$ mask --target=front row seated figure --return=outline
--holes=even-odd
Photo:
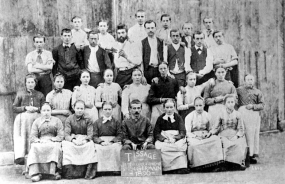
[[[65,122],[65,140],[62,144],[63,154],[63,177],[68,179],[79,178],[91,179],[95,178],[96,174],[97,166],[97,157],[94,144],[92,140],[93,136],[93,123],[90,119],[86,118],[84,114],[85,108],[85,104],[82,100],[77,100],[74,105],[75,114],[68,117]]]
[[[216,121],[210,132],[210,133],[214,135],[218,134],[221,138],[223,144],[224,158],[226,165],[226,169],[238,169],[245,170],[245,161],[247,150],[247,146],[246,139],[244,135],[244,127],[243,120],[240,113],[234,109],[235,104],[236,100],[236,95],[229,94],[225,96],[224,101],[225,108],[219,113]]]
[[[175,101],[169,98],[163,105],[165,112],[160,116],[158,118],[155,125],[154,132],[154,136],[156,141],[155,144],[155,148],[161,150],[162,162],[162,171],[171,171],[175,170],[174,173],[180,174],[184,174],[188,173],[187,166],[187,154],[186,156],[187,145],[185,137],[186,132],[184,122],[180,115],[175,112]]]
[[[188,147],[187,152],[189,164],[189,168],[196,170],[204,170],[214,169],[216,168],[211,166],[216,166],[224,160],[221,140],[218,136],[214,135],[211,136],[210,129],[210,121],[211,117],[204,109],[205,103],[203,97],[198,96],[194,99],[194,103],[195,110],[186,116],[185,121],[185,126],[187,133],[187,137]]]
[[[141,115],[142,105],[140,101],[135,99],[131,101],[129,107],[130,117],[125,119],[122,124],[122,129],[124,137],[123,140],[123,150],[128,150],[147,149],[154,149],[155,147],[153,144],[153,129],[150,123],[149,119]]]
[[[55,117],[51,116],[51,105],[48,103],[44,103],[41,108],[41,117],[37,118],[32,125],[30,143],[31,141],[31,148],[28,155],[27,164],[30,176],[32,181],[36,182],[41,180],[43,175],[53,175],[55,180],[62,179],[58,171],[61,169],[62,152],[61,147],[61,143],[64,137],[64,132],[62,123],[60,119]]]
[[[121,125],[120,121],[119,121],[112,116],[113,108],[112,102],[103,102],[102,107],[102,117],[101,117],[97,120],[95,122],[93,126],[94,131],[94,135],[93,139],[95,144],[97,157],[98,157],[98,172],[105,171],[103,172],[110,171],[116,172],[120,171],[120,153],[122,146],[121,142],[122,140],[122,136]]]

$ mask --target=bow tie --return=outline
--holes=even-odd
[[[103,117],[103,121],[102,122],[103,124],[107,122],[107,121],[111,121],[112,120],[112,116],[108,117],[108,118],[104,116]]]
[[[167,115],[163,116],[163,119],[169,121],[169,122],[174,123],[175,122],[174,115],[168,116],[170,115]]]
[[[42,54],[42,50],[38,50],[37,52],[39,56],[40,55]]]
[[[203,50],[199,47],[198,49],[197,47],[197,50],[198,52]]]
[[[78,121],[84,118],[84,115],[77,117],[76,115],[76,120]]]
[[[55,93],[62,93],[62,89],[55,89]]]

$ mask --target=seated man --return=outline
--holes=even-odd
[[[93,127],[94,135],[93,139],[95,143],[95,146],[98,158],[98,171],[120,171],[120,151],[122,147],[121,143],[122,137],[121,124],[119,121],[112,117],[112,112],[113,110],[112,103],[108,102],[103,102],[102,106],[102,110],[103,116],[94,122]]]
[[[177,80],[172,78],[168,75],[169,69],[168,71],[168,66],[166,62],[163,62],[159,64],[159,68],[160,76],[157,81],[152,82],[148,97],[147,98],[147,104],[152,105],[151,124],[154,126],[159,115],[160,116],[163,112],[163,108],[162,103],[163,103],[169,99],[175,99],[176,96],[179,90],[179,86]]]
[[[128,150],[147,149],[153,149],[155,148],[153,144],[153,129],[150,123],[149,119],[141,115],[142,105],[140,101],[135,99],[130,102],[129,111],[131,116],[130,117],[125,119],[122,124],[122,131],[124,136],[123,141],[123,150]]]
[[[154,130],[154,136],[156,141],[155,144],[155,148],[161,150],[162,162],[162,171],[174,171],[178,174],[187,174],[187,158],[186,154],[187,146],[185,137],[186,133],[184,122],[182,118],[175,112],[175,101],[172,99],[168,99],[163,105],[165,113],[158,117]]]

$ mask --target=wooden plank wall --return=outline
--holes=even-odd
[[[284,58],[284,50],[283,46],[284,38],[284,0],[186,0],[118,0],[118,5],[117,18],[116,22],[125,22],[129,27],[135,24],[135,10],[142,9],[146,10],[146,18],[154,20],[158,23],[158,28],[161,27],[160,20],[160,16],[164,13],[170,14],[172,19],[172,28],[180,28],[184,21],[188,21],[192,22],[196,30],[204,29],[202,19],[206,16],[213,16],[215,28],[224,30],[226,41],[234,46],[239,56],[239,69],[240,75],[239,80],[241,85],[243,82],[243,76],[247,73],[251,73],[256,77],[257,81],[256,86],[262,90],[265,96],[265,109],[262,113],[262,122],[261,131],[277,129],[277,121],[284,119],[284,66],[283,62]]]
[[[9,151],[13,151],[13,123],[15,115],[12,111],[12,104],[15,97],[15,92],[24,88],[24,78],[27,73],[26,66],[24,65],[25,57],[29,51],[34,50],[32,38],[35,34],[40,33],[46,36],[46,49],[50,50],[60,43],[60,32],[62,28],[71,27],[71,18],[75,15],[81,16],[83,20],[83,27],[85,28],[96,29],[100,19],[105,19],[110,21],[109,27],[112,31],[112,21],[113,13],[112,1],[98,0],[15,0],[0,0],[0,77],[1,81],[0,86],[0,143],[0,148],[1,152]]]

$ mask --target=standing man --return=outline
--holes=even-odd
[[[143,10],[138,10],[135,15],[136,21],[137,19],[137,24],[130,28],[128,32],[128,36],[130,40],[131,41],[135,42],[139,42],[140,43],[146,36],[147,38],[147,33],[146,33],[144,28],[145,16],[145,11]]]
[[[160,21],[161,19],[162,28],[158,30],[157,29],[156,36],[159,38],[163,40],[166,45],[171,44],[170,30],[171,30],[170,26],[171,22],[171,18],[170,15],[166,14],[164,14],[162,15]]]
[[[135,42],[129,39],[128,40],[127,32],[127,28],[125,24],[119,24],[117,27],[117,41],[115,45],[115,49],[118,51],[114,54],[114,59],[115,67],[117,68],[118,72],[115,82],[119,84],[123,90],[124,86],[132,83],[132,72],[135,67],[140,67],[140,66],[142,62],[142,57],[141,48],[140,46],[141,42]]]
[[[29,73],[34,73],[37,78],[38,82],[35,88],[35,90],[37,90],[41,92],[46,96],[52,89],[52,82],[50,76],[52,68],[55,62],[50,51],[48,51],[43,48],[45,44],[45,37],[40,35],[37,35],[33,37],[34,45],[37,49],[29,53],[26,57],[25,63],[27,67]]]
[[[186,74],[190,72],[191,70],[190,64],[191,50],[181,44],[181,36],[178,30],[174,29],[170,31],[170,32],[172,43],[164,48],[164,60],[168,63],[170,74],[174,75],[174,76],[178,82],[179,86],[184,86],[186,81]]]
[[[81,53],[78,51],[73,43],[71,43],[72,37],[72,33],[70,29],[66,28],[62,30],[61,35],[61,40],[64,42],[52,50],[53,59],[55,60],[55,65],[53,69],[53,75],[54,75],[58,72],[62,73],[65,77],[66,81],[65,80],[64,88],[73,91],[74,86],[79,85],[80,83],[80,70],[84,68],[82,57]]]
[[[147,149],[155,149],[155,147],[153,144],[153,128],[151,124],[150,123],[149,119],[141,115],[142,105],[140,101],[136,99],[131,101],[129,107],[129,111],[131,115],[130,117],[125,119],[122,124],[122,131],[124,136],[123,143],[123,150],[128,150]]]
[[[148,84],[151,84],[152,79],[159,76],[158,66],[163,60],[163,41],[156,37],[155,34],[156,28],[156,24],[153,20],[149,20],[145,22],[144,26],[147,33],[148,37],[142,40],[142,54],[143,62],[144,74]]]
[[[204,46],[203,45],[204,39],[205,37],[203,33],[199,31],[198,31],[194,33],[194,39],[195,45],[191,47],[191,61],[190,65],[193,72],[197,74],[197,80],[196,85],[200,85],[209,80],[210,78],[214,77],[214,72],[212,72],[213,66],[213,57],[211,51]]]
[[[220,67],[221,66],[224,68],[226,68],[227,72],[225,79],[228,80],[232,80],[236,88],[237,86],[238,88],[238,75],[234,75],[238,73],[237,64],[238,66],[238,57],[236,52],[233,46],[229,44],[225,43],[224,34],[223,32],[218,30],[213,33],[214,38],[217,44],[217,46],[211,48],[211,49],[213,56],[213,64],[214,68]]]
[[[98,47],[98,42],[99,36],[97,32],[93,31],[89,32],[88,37],[89,45],[85,46],[83,50],[83,56],[84,66],[90,73],[90,80],[89,85],[94,86],[92,87],[97,88],[98,84],[104,82],[103,75],[104,71],[108,68],[112,69],[112,65],[107,52],[99,46]]]
[[[187,48],[191,48],[195,44],[192,37],[193,25],[189,22],[185,22],[182,26],[182,30],[184,34],[184,36],[182,36],[181,42],[185,43],[185,45]]]
[[[205,30],[201,31],[204,33],[205,37],[205,46],[208,48],[210,48],[217,45],[213,37],[214,30],[213,19],[209,17],[205,17],[203,20],[203,25],[204,23]]]

